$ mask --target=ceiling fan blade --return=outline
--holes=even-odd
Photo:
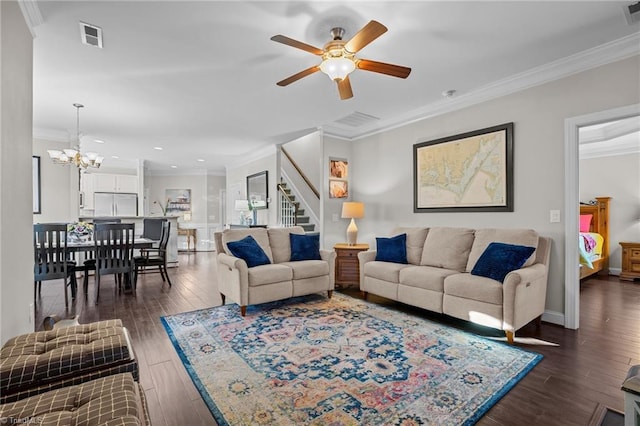
[[[320,70],[320,69],[319,65],[316,65],[295,74],[277,83],[278,86],[282,86],[283,87],[288,85],[302,78],[307,76]]]
[[[407,78],[411,72],[411,68],[406,67],[392,64],[385,63],[364,59],[360,59],[357,63],[357,68],[368,71],[380,73],[396,77],[403,78]]]
[[[348,76],[347,75],[344,79],[340,80],[337,81],[338,88],[341,100],[345,100],[353,97],[352,87],[351,86],[350,81]]]
[[[351,53],[356,53],[367,45],[386,32],[387,28],[379,22],[372,20],[367,24],[346,43],[344,49]]]
[[[271,36],[271,40],[293,47],[306,51],[315,55],[321,56],[324,52],[323,50],[305,43],[298,41],[282,35],[276,35],[272,37]]]

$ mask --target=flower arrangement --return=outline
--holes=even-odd
[[[80,222],[69,223],[67,226],[67,233],[74,239],[79,240],[85,238],[90,238],[93,234],[93,224],[88,222],[78,221]]]
[[[166,216],[169,205],[169,200],[168,197],[164,206],[157,201],[154,201],[153,205],[154,204],[159,205],[160,209],[161,209],[163,216]]]

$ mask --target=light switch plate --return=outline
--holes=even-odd
[[[560,210],[550,210],[550,223],[559,223],[560,221]]]

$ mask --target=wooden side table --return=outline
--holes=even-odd
[[[627,280],[631,281],[640,278],[640,243],[632,242],[620,242],[622,249],[622,268],[619,279],[623,280]]]
[[[359,261],[357,256],[359,252],[369,250],[369,244],[358,244],[351,246],[346,243],[338,243],[333,247],[336,253],[335,270],[335,283],[338,288],[346,288],[354,286],[359,287],[360,276],[359,265]]]
[[[190,251],[191,242],[191,238],[193,238],[194,250],[193,248],[194,252],[196,249],[197,241],[196,232],[196,228],[178,228],[178,235],[182,235],[186,236],[187,242],[187,251]]]

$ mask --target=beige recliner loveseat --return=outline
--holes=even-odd
[[[392,235],[406,234],[406,264],[381,261],[376,261],[377,251],[367,251],[358,253],[361,274],[360,287],[364,294],[371,293],[418,307],[505,331],[509,343],[513,343],[515,331],[535,319],[541,320],[545,305],[551,240],[530,229],[479,229],[434,227],[430,228],[397,228]],[[470,273],[491,242],[531,247],[536,248],[522,267],[507,274],[502,282]]]
[[[290,241],[290,234],[305,235],[304,228],[297,226],[284,228],[273,228],[229,229],[214,234],[217,248],[217,273],[219,290],[224,304],[227,297],[241,306],[241,316],[245,316],[247,306],[320,292],[327,291],[330,298],[335,285],[334,270],[336,252],[320,249],[318,259],[292,261],[292,247]],[[241,240],[249,235],[257,242],[268,258],[268,263],[248,268],[247,262],[241,258],[233,256],[229,250],[228,243]]]

